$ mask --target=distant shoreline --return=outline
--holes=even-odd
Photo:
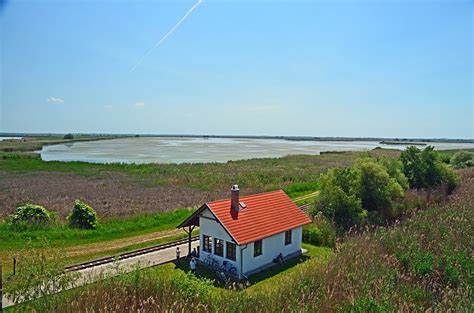
[[[381,141],[380,144],[389,145],[404,145],[421,146],[427,146],[427,143],[423,142],[407,141]]]
[[[401,145],[405,144],[420,145],[425,145],[425,143],[435,142],[440,143],[474,143],[474,139],[460,139],[438,138],[395,138],[373,137],[326,137],[304,136],[278,136],[256,135],[203,135],[181,134],[113,134],[91,133],[77,133],[73,136],[78,136],[99,137],[104,139],[108,138],[113,139],[127,137],[125,138],[138,137],[152,137],[175,138],[211,138],[234,139],[267,139],[274,140],[276,139],[294,141],[342,141],[346,142],[355,141],[377,141],[381,144],[392,145]],[[0,137],[21,137],[25,138],[32,137],[43,137],[64,136],[64,134],[52,133],[0,133]]]

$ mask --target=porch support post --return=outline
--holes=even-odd
[[[185,227],[183,227],[183,229],[187,234],[188,232],[188,255],[191,255],[191,243],[192,231],[194,230],[195,226],[196,225],[189,225],[187,231]]]
[[[188,239],[188,255],[191,255],[191,238],[192,230],[193,230],[191,226],[189,226]]]

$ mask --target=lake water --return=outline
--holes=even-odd
[[[295,141],[272,139],[255,139],[203,138],[141,137],[137,138],[127,138],[62,144],[46,146],[40,151],[42,159],[46,161],[58,160],[63,161],[80,161],[98,163],[191,163],[224,162],[231,160],[238,160],[255,158],[278,157],[294,154],[318,154],[324,151],[359,151],[370,150],[376,147],[382,147],[398,149],[405,149],[406,145],[387,145],[381,144],[377,141]],[[439,149],[474,148],[474,144],[440,143],[429,143]]]

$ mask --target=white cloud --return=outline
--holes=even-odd
[[[134,103],[135,108],[136,107],[139,107],[140,108],[145,106],[145,103],[143,102],[138,102]]]
[[[111,109],[114,107],[111,105],[104,105],[104,108],[107,109]]]
[[[45,100],[49,103],[60,104],[64,103],[64,100],[62,98],[54,97],[50,96],[52,97],[49,97]]]

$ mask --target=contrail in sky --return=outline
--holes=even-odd
[[[152,51],[159,46],[179,27],[181,23],[185,21],[188,16],[204,1],[202,0],[198,0],[186,13],[162,38],[150,49],[143,55],[140,59],[132,68],[130,72],[133,72]]]

